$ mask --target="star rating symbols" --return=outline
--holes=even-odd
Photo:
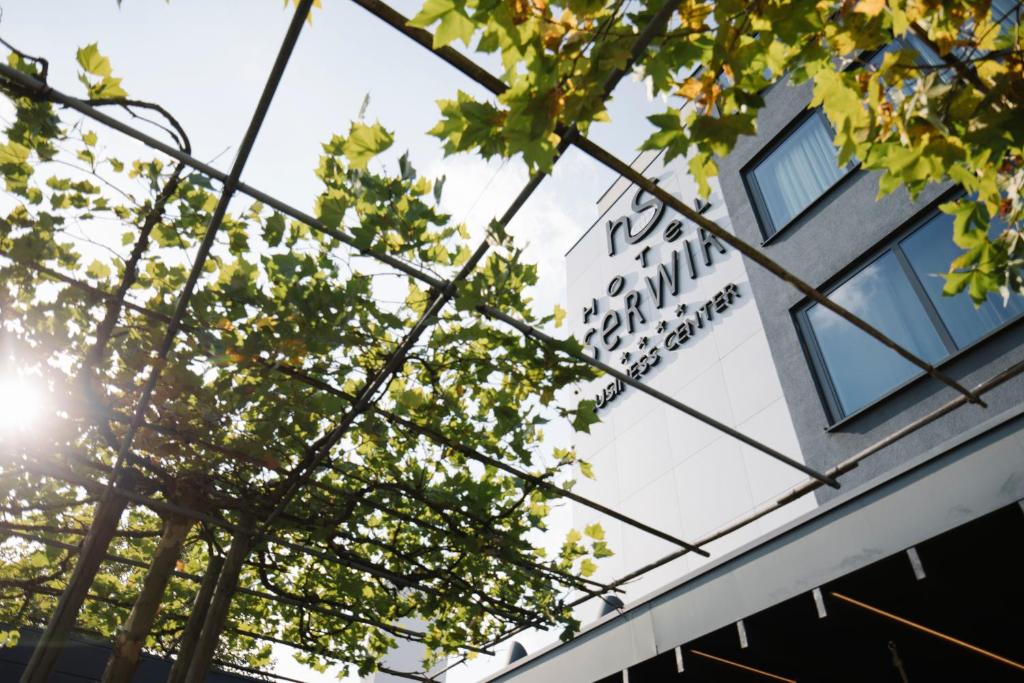
[[[629,362],[631,353],[627,351],[623,351],[621,358],[621,362],[625,364]]]
[[[667,323],[663,320],[662,320],[660,321],[659,321],[656,328],[656,332],[660,334],[664,332],[667,327]]]
[[[687,308],[684,303],[679,303],[675,309],[675,313],[677,317],[682,316],[686,312]]]

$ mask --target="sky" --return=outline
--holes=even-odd
[[[312,24],[305,26],[244,173],[242,180],[310,213],[321,186],[314,174],[323,141],[346,130],[369,94],[366,120],[377,120],[395,132],[395,148],[376,163],[392,164],[407,149],[415,166],[429,176],[447,175],[442,207],[478,235],[489,220],[502,213],[527,180],[526,168],[518,159],[488,162],[470,155],[445,158],[438,140],[425,134],[439,118],[436,100],[453,97],[459,89],[483,98],[482,88],[349,1],[323,0],[323,9],[315,10]],[[1,0],[0,36],[21,50],[50,60],[50,85],[72,94],[83,95],[74,54],[79,47],[97,42],[131,97],[160,103],[180,121],[191,139],[194,155],[226,172],[247,126],[291,16],[280,0],[124,0],[120,8],[115,0]],[[574,149],[569,151],[511,224],[509,231],[526,250],[525,257],[538,264],[540,281],[534,293],[539,312],[565,302],[565,252],[597,217],[596,201],[615,176]],[[612,122],[593,126],[590,137],[628,161],[641,143],[652,129],[644,117],[664,109],[664,103],[647,101],[641,84],[626,77],[616,91],[609,107]],[[282,649],[276,673],[308,681],[334,681],[334,674],[318,674],[297,664]],[[449,682],[473,681],[498,662],[482,662],[451,672]],[[561,507],[551,521],[552,537],[561,538],[571,522],[567,507]],[[550,441],[564,444],[572,434],[565,425],[547,430]],[[392,4],[409,17],[419,8],[415,0],[400,0]],[[530,651],[555,635],[540,634],[525,642]],[[134,145],[105,130],[101,137],[114,145]],[[482,55],[473,58],[493,67]]]

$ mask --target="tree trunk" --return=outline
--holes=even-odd
[[[62,593],[44,632],[37,643],[30,660],[20,679],[20,683],[47,683],[50,679],[52,670],[67,641],[70,632],[112,540],[117,530],[121,515],[126,507],[127,500],[107,490],[97,506],[94,517],[68,584]]]
[[[160,541],[151,560],[140,592],[126,621],[116,634],[113,651],[108,661],[102,679],[102,683],[130,683],[138,663],[140,654],[160,608],[163,596],[176,564],[180,557],[183,543],[195,522],[188,518],[172,515],[166,519]]]
[[[195,648],[184,683],[204,683],[221,633],[224,627],[231,601],[237,587],[241,569],[251,550],[253,539],[250,520],[246,520],[239,531],[234,536],[225,560],[209,610],[204,621],[202,632]]]
[[[178,646],[177,654],[166,683],[183,683],[190,663],[194,658],[195,650],[224,562],[224,558],[211,552],[206,571],[195,598],[189,618]]]

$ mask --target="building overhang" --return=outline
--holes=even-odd
[[[772,606],[805,593],[1024,498],[1024,404],[993,417],[937,447],[836,498],[747,545],[725,555],[669,585],[585,627],[572,641],[549,646],[482,680],[488,682],[595,681],[621,671]]]

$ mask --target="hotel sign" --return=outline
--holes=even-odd
[[[737,286],[730,282],[704,301],[684,302],[680,300],[685,279],[695,280],[707,272],[716,259],[727,253],[725,246],[713,235],[689,221],[679,218],[666,220],[665,204],[655,196],[646,197],[642,188],[637,188],[631,200],[631,212],[606,222],[604,232],[607,253],[619,272],[611,277],[604,293],[593,297],[583,309],[583,343],[598,360],[617,352],[628,376],[638,380],[665,359],[669,358],[710,325],[717,315],[727,310],[741,294]],[[594,397],[598,408],[606,406],[624,392],[625,384],[615,379]],[[624,263],[624,251],[635,244],[641,246],[633,258],[638,264]],[[641,334],[634,350],[623,349],[624,338],[634,334]],[[703,215],[712,205],[697,199],[693,205]],[[637,268],[640,272],[634,282],[623,273]],[[663,249],[651,249],[661,242],[669,248],[666,256]],[[658,259],[654,252],[664,253]]]

